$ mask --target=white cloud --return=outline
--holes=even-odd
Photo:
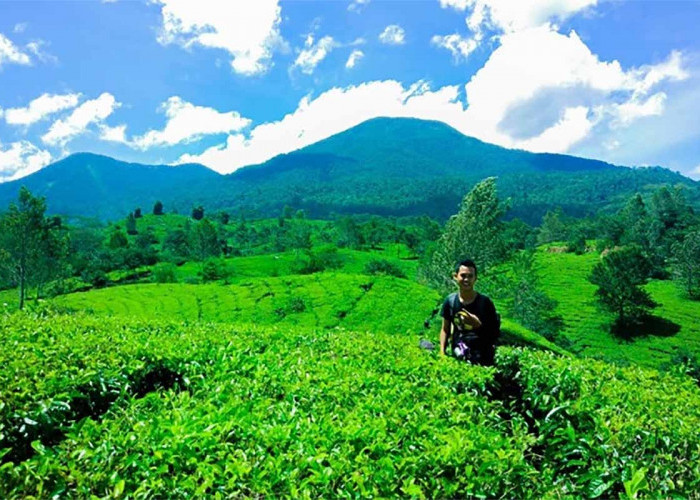
[[[244,75],[251,75],[263,73],[270,67],[273,49],[284,46],[279,29],[281,18],[281,8],[276,0],[237,1],[201,0],[194,2],[190,0],[154,0],[162,6],[163,26],[158,40],[163,44],[176,43],[185,48],[190,48],[195,45],[226,50],[232,57],[231,66],[235,72]]]
[[[278,121],[258,125],[246,136],[242,134],[230,134],[225,145],[210,148],[200,155],[182,155],[178,163],[200,162],[222,173],[230,172],[241,166],[263,162],[276,155],[293,151],[355,126],[368,119],[382,116],[405,117],[417,117],[427,119],[441,119],[451,124],[458,121],[463,112],[463,105],[458,99],[458,89],[455,85],[431,92],[427,84],[420,82],[406,89],[398,82],[389,80],[367,83],[346,88],[332,88],[314,99],[306,97],[300,101],[297,110]]]
[[[597,4],[597,0],[454,0],[438,0],[443,8],[451,8],[461,11],[471,9],[470,16],[467,20],[470,29],[475,30],[488,25],[507,33],[540,26],[553,20],[564,20],[573,15]]]
[[[612,105],[611,114],[615,117],[611,123],[611,127],[615,128],[621,126],[625,126],[642,117],[653,116],[662,114],[667,96],[664,92],[660,92],[653,95],[644,101],[634,97],[628,101],[618,104]]]
[[[276,155],[296,150],[352,127],[368,119],[381,116],[408,117],[442,121],[463,133],[499,145],[533,151],[566,152],[597,129],[610,127],[614,121],[629,123],[639,117],[661,112],[663,103],[659,93],[643,98],[653,88],[647,85],[651,73],[656,82],[672,81],[680,75],[668,61],[652,66],[624,70],[617,61],[603,62],[591,52],[573,31],[567,36],[552,31],[548,25],[503,36],[501,44],[465,87],[467,103],[462,101],[458,86],[448,86],[433,90],[421,81],[407,89],[395,81],[372,82],[345,88],[334,88],[313,99],[308,97],[301,100],[296,111],[275,122],[258,125],[247,135],[241,133],[230,135],[224,145],[210,148],[200,155],[183,155],[178,162],[200,162],[220,172],[229,172],[241,166],[263,162]]]
[[[463,37],[456,33],[454,34],[444,36],[436,35],[432,37],[431,42],[435,46],[448,49],[452,53],[453,57],[456,62],[467,58],[478,46],[481,40],[481,36],[480,34],[474,37]]]
[[[0,182],[6,182],[20,178],[35,172],[39,170],[51,162],[52,158],[50,153],[37,147],[28,141],[13,142],[6,150],[0,143]]]
[[[8,124],[15,125],[30,125],[43,119],[54,113],[75,107],[78,103],[81,94],[51,95],[46,93],[30,102],[28,106],[23,108],[13,108],[5,110],[5,119]]]
[[[67,118],[58,120],[53,123],[47,133],[42,136],[42,141],[47,144],[53,146],[58,145],[63,146],[69,141],[75,137],[85,132],[90,125],[94,123],[100,123],[106,119],[111,113],[121,105],[115,99],[110,93],[103,93],[96,99],[90,100],[83,103],[72,112]]]
[[[230,112],[222,113],[212,108],[196,106],[183,100],[179,97],[173,96],[160,106],[167,118],[167,122],[163,130],[151,130],[139,137],[135,137],[131,143],[135,148],[146,149],[156,146],[167,146],[195,140],[205,135],[234,132],[242,130],[250,124],[250,120],[242,117],[238,112]],[[103,129],[103,139],[114,140],[124,136],[124,131],[117,127]]]
[[[27,54],[23,52],[9,39],[0,32],[0,68],[3,64],[10,63],[25,65],[31,65],[31,58]]]
[[[405,43],[405,32],[403,28],[398,25],[390,25],[385,28],[385,30],[379,35],[379,39],[382,43],[392,45],[401,45]]]
[[[699,165],[689,172],[690,177],[696,180],[700,180],[700,163]]]
[[[113,127],[103,124],[99,126],[100,134],[100,139],[106,141],[111,142],[115,142],[127,144],[129,143],[126,137],[126,125],[121,125]]]
[[[24,22],[20,23],[17,23],[14,25],[13,32],[17,34],[19,34],[25,32],[27,27],[28,27],[28,23]]]
[[[352,0],[347,9],[349,11],[353,11],[359,13],[364,7],[370,3],[370,0]]]
[[[627,124],[638,117],[661,112],[663,99],[658,95],[647,100],[642,98],[652,87],[648,82],[653,79],[655,85],[665,80],[672,80],[682,77],[676,65],[667,63],[624,71],[617,61],[607,62],[600,61],[573,31],[567,36],[553,31],[549,25],[539,27],[501,36],[501,44],[465,87],[469,106],[466,115],[467,123],[479,125],[466,127],[467,132],[488,141],[507,146],[562,152],[585,136],[584,132],[594,126],[612,119]],[[670,62],[679,57],[672,53]],[[556,141],[552,132],[556,129]],[[562,136],[568,132],[568,140]]]
[[[358,61],[364,57],[364,53],[360,50],[353,50],[348,59],[345,66],[348,69],[354,68]]]
[[[292,67],[298,67],[304,74],[312,74],[317,65],[334,49],[340,46],[331,36],[324,36],[314,44],[314,38],[312,34],[308,34],[305,43],[305,48],[301,50]]]

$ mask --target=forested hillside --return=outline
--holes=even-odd
[[[687,198],[692,205],[700,206],[700,191],[698,183],[663,168],[634,168],[617,167],[603,162],[563,155],[529,153],[488,144],[463,135],[443,123],[411,119],[381,118],[368,121],[342,133],[292,153],[276,157],[263,164],[243,168],[224,177],[199,165],[182,165],[175,168],[127,164],[110,158],[84,154],[72,156],[24,179],[0,185],[0,206],[5,206],[16,197],[20,186],[25,185],[33,192],[47,197],[49,212],[69,215],[95,216],[112,221],[137,206],[147,213],[156,201],[162,201],[169,211],[186,213],[197,204],[235,214],[242,212],[253,218],[276,216],[285,205],[304,210],[311,217],[326,218],[334,214],[372,214],[386,216],[406,216],[425,215],[444,221],[454,212],[464,194],[483,178],[496,175],[501,196],[512,199],[509,217],[518,217],[532,224],[539,224],[545,212],[561,207],[566,214],[580,217],[618,209],[634,192],[647,195],[662,185],[684,185],[687,189]]]

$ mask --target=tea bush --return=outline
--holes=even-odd
[[[92,497],[169,498],[289,497],[312,498],[404,497],[433,498],[693,497],[700,488],[700,391],[691,379],[633,367],[620,368],[597,361],[575,359],[523,348],[499,348],[495,368],[474,367],[418,348],[419,335],[269,325],[254,326],[57,315],[46,318],[26,312],[0,316],[0,395],[0,456],[0,498]]]

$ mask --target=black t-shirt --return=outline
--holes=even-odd
[[[475,299],[469,304],[461,303],[458,293],[454,293],[445,298],[440,315],[452,324],[452,337],[451,344],[453,349],[461,341],[468,345],[470,349],[486,354],[492,352],[499,335],[499,321],[494,304],[487,296],[477,293]],[[477,316],[482,324],[478,329],[472,329],[468,326],[463,326],[459,320],[455,321],[457,315],[460,310],[465,310]]]

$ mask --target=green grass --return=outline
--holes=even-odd
[[[678,350],[687,350],[700,355],[700,302],[688,300],[682,296],[674,282],[653,280],[647,285],[647,289],[659,306],[652,311],[653,319],[641,327],[627,333],[624,338],[610,334],[610,325],[614,318],[609,314],[600,310],[594,295],[596,287],[587,280],[592,269],[599,259],[598,253],[589,253],[579,256],[574,254],[549,252],[545,249],[540,249],[537,255],[538,273],[543,287],[549,296],[558,301],[558,306],[555,312],[564,318],[564,333],[574,344],[573,351],[585,356],[591,356],[622,363],[633,363],[653,367],[661,367],[668,364]]]

